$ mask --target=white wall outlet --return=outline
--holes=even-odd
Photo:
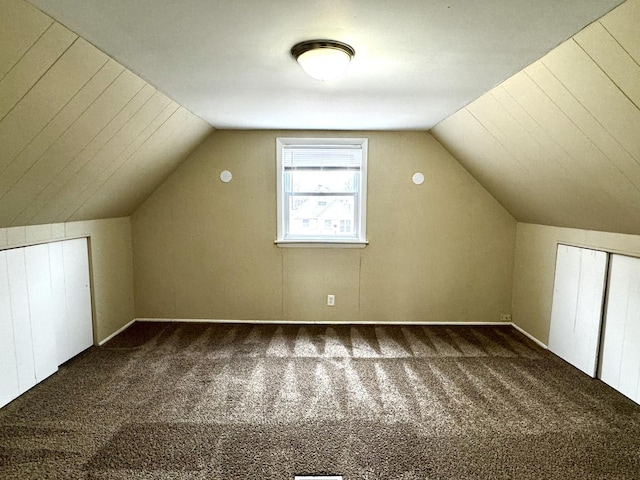
[[[327,306],[335,306],[335,295],[331,294],[327,295]]]
[[[503,322],[510,322],[512,321],[511,316],[511,314],[508,314],[504,313],[500,315],[500,321]]]

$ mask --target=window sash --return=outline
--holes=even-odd
[[[338,243],[342,242],[366,244],[365,234],[366,180],[366,159],[367,139],[309,139],[277,138],[278,158],[278,235],[276,241],[290,242],[301,241]],[[292,205],[293,199],[303,197],[327,198],[327,205],[318,208],[331,208],[330,203],[333,197],[352,198],[352,217],[347,219],[350,231],[346,232],[347,228],[339,228],[341,219],[344,223],[345,216],[333,216],[332,222],[337,223],[338,227],[330,234],[326,234],[326,222],[321,215],[317,216],[318,222],[314,233],[307,235],[299,233],[302,217],[293,215]],[[304,190],[293,191],[296,171],[325,172],[352,172],[353,178],[344,188],[353,188],[354,191],[342,191],[339,185],[327,183],[328,188],[337,188],[336,191],[308,191],[311,187],[302,176],[301,183],[296,182],[295,187]],[[292,230],[294,218],[297,226]],[[310,207],[311,213],[315,214]]]
[[[297,192],[284,192],[284,208],[290,213],[289,207],[291,202],[291,197],[301,197],[308,196],[329,198],[330,197],[353,197],[353,220],[352,225],[358,225],[360,218],[360,209],[358,208],[359,198],[359,192],[336,193],[315,192],[311,195]],[[284,217],[284,239],[310,237],[318,237],[318,235],[307,235],[291,232],[291,216],[287,213]],[[318,238],[337,239],[343,238],[351,240],[358,238],[358,234],[357,229],[351,228],[350,232],[346,233],[339,230],[339,234],[333,235],[323,235]],[[328,199],[328,203],[327,208],[330,203]]]

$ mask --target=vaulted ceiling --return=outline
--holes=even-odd
[[[185,109],[85,40],[22,0],[0,0],[0,159],[0,226],[27,225],[129,215],[188,154],[213,130],[211,126]]]
[[[615,232],[640,234],[640,27],[640,0],[629,0],[545,56],[442,122],[431,132],[519,221],[526,222]]]
[[[245,2],[197,0],[159,3],[83,0],[0,0],[0,227],[130,215],[214,128],[264,128],[427,129],[437,123],[431,132],[519,221],[628,233],[640,234],[640,12],[640,0],[629,0],[606,15],[622,0],[605,0],[453,2],[407,0],[403,2]],[[306,77],[287,53],[293,43],[313,37],[334,37],[356,46],[356,57],[345,79],[326,85]]]
[[[253,129],[426,130],[537,59],[618,4],[623,0],[308,0],[282,1],[246,0],[156,0],[151,2],[124,0],[29,0],[215,127]],[[290,55],[290,48],[297,42],[321,38],[335,39],[350,44],[357,54],[344,77],[324,84],[305,75]]]

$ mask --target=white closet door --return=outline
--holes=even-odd
[[[93,334],[92,313],[87,238],[63,241],[63,252],[67,324],[69,348],[69,359],[93,345]]]
[[[8,277],[6,252],[0,251],[0,364],[0,407],[4,406],[19,395],[18,373],[12,316]]]
[[[558,245],[551,320],[549,340],[549,350],[592,377],[596,375],[598,347],[606,278],[607,253],[588,249]]]
[[[40,382],[57,371],[57,352],[55,340],[55,325],[51,316],[52,304],[51,279],[49,261],[49,249],[47,245],[37,245],[24,248],[31,328],[36,381]]]
[[[606,309],[600,372],[600,377],[603,381],[640,404],[640,259],[618,255],[612,255],[609,280],[609,288]]]
[[[34,353],[30,318],[27,279],[24,247],[6,251],[7,267],[9,282],[9,294],[11,305],[17,365],[19,390],[21,394],[36,385]]]
[[[55,242],[49,244],[49,256],[51,276],[52,298],[51,316],[55,327],[56,348],[57,352],[57,364],[60,365],[74,356],[70,354],[69,337],[69,333],[67,319],[66,294],[65,283],[65,272],[63,256],[63,242]]]

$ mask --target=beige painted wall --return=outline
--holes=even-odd
[[[121,218],[22,227],[0,228],[0,249],[61,240],[67,238],[90,237],[90,253],[94,315],[94,338],[100,342],[135,318],[133,290],[133,276],[130,217]]]
[[[518,223],[514,275],[513,304],[513,321],[519,326],[542,342],[547,344],[550,324],[555,269],[556,249],[558,243],[593,248],[616,253],[624,253],[640,257],[640,236],[546,226],[522,223]]]
[[[430,134],[422,132],[326,132],[220,131],[211,135],[132,216],[136,310],[137,317],[315,321],[498,321],[500,313],[510,313],[516,221],[458,164]],[[279,248],[273,244],[276,236],[275,143],[276,136],[361,136],[369,138],[369,186],[367,231],[370,245],[364,249],[307,249]],[[226,168],[233,173],[233,182],[224,185],[219,179],[219,173]],[[422,171],[427,179],[420,187],[411,182],[412,173]],[[325,307],[326,294],[336,294],[336,307]]]

